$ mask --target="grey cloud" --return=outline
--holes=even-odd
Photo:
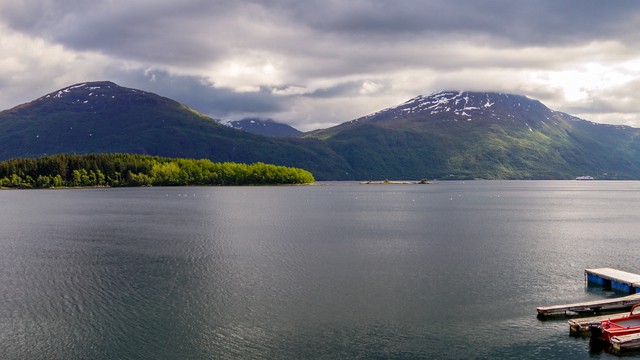
[[[208,62],[220,55],[228,47],[220,38],[228,38],[230,30],[225,30],[222,26],[236,14],[235,10],[224,2],[212,2],[201,0],[180,1],[152,0],[131,1],[124,4],[120,2],[100,2],[80,0],[62,2],[53,0],[28,0],[23,2],[13,2],[0,5],[0,16],[10,27],[29,34],[47,39],[73,49],[95,51],[117,56],[123,59],[133,59],[155,61],[177,64],[200,64]]]
[[[277,113],[286,109],[286,98],[275,96],[266,88],[258,92],[239,93],[232,90],[218,87],[204,79],[193,76],[186,76],[172,75],[162,70],[131,70],[123,72],[117,69],[111,69],[108,76],[121,86],[136,88],[158,94],[178,101],[194,109],[220,119],[237,114],[254,114]]]
[[[519,45],[539,45],[562,44],[608,38],[612,36],[627,38],[627,31],[633,31],[640,8],[640,3],[630,0],[618,1],[614,4],[596,0],[570,1],[543,0],[533,1],[485,0],[479,1],[355,1],[348,2],[330,1],[313,2],[313,11],[309,10],[309,2],[295,2],[291,7],[294,17],[303,19],[312,27],[331,32],[339,32],[365,38],[375,38],[390,39],[411,36],[433,36],[458,34],[465,36],[482,34],[497,40]]]
[[[615,113],[622,114],[636,114],[638,110],[636,94],[640,93],[640,80],[634,80],[621,85],[615,88],[609,89],[605,91],[589,91],[589,96],[581,102],[573,104],[567,106],[566,111],[572,113],[605,114]]]
[[[173,75],[161,70],[145,70],[141,69],[124,71],[117,69],[111,69],[106,75],[120,85],[152,92],[176,100],[204,113],[210,114],[216,117],[232,117],[236,114],[276,114],[287,110],[297,97],[302,97],[311,99],[318,98],[323,99],[347,96],[357,96],[363,85],[362,81],[346,82],[300,94],[278,95],[276,90],[286,91],[287,87],[264,87],[256,92],[237,92],[230,89],[216,87],[214,84],[203,78],[192,76]]]
[[[248,58],[259,56],[281,58],[286,68],[286,82],[301,83],[316,78],[349,77],[393,72],[400,68],[425,68],[447,70],[458,68],[507,67],[547,68],[562,59],[562,55],[538,57],[534,54],[518,55],[516,50],[527,46],[589,42],[601,39],[630,39],[637,29],[635,20],[640,12],[640,2],[624,0],[613,5],[596,0],[563,1],[545,0],[518,2],[506,0],[464,1],[402,1],[274,0],[267,3],[258,1],[144,0],[129,1],[125,7],[119,2],[27,0],[19,2],[8,2],[0,5],[0,17],[14,28],[61,43],[72,49],[96,51],[126,61],[132,61],[161,68],[182,68],[195,74],[231,55]],[[490,49],[487,55],[464,47],[465,42]],[[511,50],[511,54],[498,54],[502,50]]]
[[[76,49],[109,52],[124,58],[131,57],[148,60],[201,64],[209,62],[235,48],[266,48],[293,56],[298,52],[310,51],[315,57],[314,45],[319,41],[331,42],[337,51],[358,44],[373,48],[388,43],[414,41],[419,45],[427,41],[440,40],[442,36],[454,38],[479,38],[492,43],[515,46],[564,44],[614,38],[635,42],[636,20],[640,12],[640,2],[627,0],[617,1],[615,5],[597,0],[562,1],[552,0],[524,1],[496,0],[474,1],[314,1],[273,0],[269,2],[237,1],[231,2],[196,0],[181,1],[143,0],[128,2],[125,6],[117,2],[28,0],[0,5],[3,20],[15,28],[59,42]]]
[[[362,86],[362,81],[354,81],[352,82],[340,83],[330,87],[318,89],[311,93],[304,95],[312,98],[331,98],[340,96],[351,95],[357,95],[359,90]]]

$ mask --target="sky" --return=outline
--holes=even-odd
[[[640,0],[561,0],[390,0],[265,0],[261,1],[173,0],[16,0],[0,2],[0,110],[8,109],[70,85],[89,81],[110,80],[122,86],[149,91],[171,98],[222,121],[249,117],[273,118],[304,131],[333,126],[403,102],[418,95],[427,95],[442,90],[493,91],[524,95],[539,100],[551,108],[595,122],[640,127],[640,19]]]

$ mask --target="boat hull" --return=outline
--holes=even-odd
[[[615,347],[623,347],[640,345],[640,305],[635,305],[632,309],[629,315],[597,322],[590,323],[589,328],[593,337],[597,337],[606,342],[610,343]],[[636,337],[630,335],[638,335],[637,340]]]

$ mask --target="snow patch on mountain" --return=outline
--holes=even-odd
[[[37,100],[40,101],[47,99],[63,99],[71,97],[73,99],[71,103],[87,103],[87,101],[79,99],[85,99],[89,97],[105,97],[105,94],[116,90],[120,92],[136,93],[147,94],[143,91],[137,91],[133,89],[124,88],[107,81],[102,82],[96,82],[76,84],[46,95]],[[115,95],[111,95],[110,98],[115,100]]]
[[[404,115],[425,113],[423,114],[436,115],[444,113],[451,113],[463,117],[470,118],[476,115],[492,115],[486,112],[496,105],[496,96],[501,96],[501,94],[485,93],[442,91],[427,96],[421,95],[413,98],[399,105],[382,110],[365,117],[370,118],[385,112],[394,112],[396,118]]]

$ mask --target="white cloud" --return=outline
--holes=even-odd
[[[308,88],[301,86],[285,86],[285,87],[272,89],[272,94],[280,96],[289,96],[300,95],[309,94],[310,92]]]
[[[74,83],[95,79],[102,74],[102,68],[111,62],[106,57],[91,53],[81,53],[74,51],[70,51],[61,45],[49,43],[43,39],[31,37],[11,30],[0,24],[0,77],[0,81],[3,95],[0,99],[0,108],[6,109],[27,101],[33,100],[40,95]]]
[[[377,82],[373,81],[366,80],[368,81],[364,81],[359,92],[362,95],[366,95],[375,94],[383,90],[385,85]]]

